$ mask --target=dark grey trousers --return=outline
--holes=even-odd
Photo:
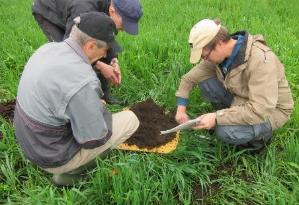
[[[47,38],[49,42],[59,42],[63,40],[65,32],[65,30],[61,28],[49,21],[47,19],[40,15],[35,13],[33,13],[33,15],[39,26],[40,27]]]
[[[269,121],[263,123],[252,125],[216,125],[215,129],[215,133],[218,138],[230,144],[243,148],[251,148],[257,150],[262,148],[269,143],[272,136],[272,127]],[[233,95],[226,90],[220,81],[216,78],[211,78],[206,80],[199,83],[199,87],[201,91],[203,96],[207,101],[211,102],[214,107],[218,109],[221,109],[230,107],[233,100]]]

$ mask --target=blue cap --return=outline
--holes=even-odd
[[[134,35],[138,34],[138,22],[141,17],[142,17],[143,13],[142,7],[139,0],[113,0],[112,3],[117,12],[122,18],[123,25],[125,32]]]

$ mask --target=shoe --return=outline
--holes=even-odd
[[[60,187],[61,186],[72,186],[79,183],[79,182],[84,180],[86,177],[86,175],[80,174],[74,174],[64,173],[62,174],[53,174],[52,179],[52,183],[56,186]]]
[[[64,186],[72,186],[84,180],[88,177],[88,173],[97,167],[97,161],[95,160],[91,160],[91,161],[73,170],[66,173],[60,174],[53,174],[52,179],[52,183],[57,186],[59,187]],[[105,159],[110,151],[110,149],[108,149],[106,150],[97,157],[100,157],[101,159]]]
[[[123,101],[115,97],[109,92],[107,93],[105,93],[103,99],[104,101],[105,99],[106,103],[113,105],[113,104],[116,105],[126,105],[125,101]]]

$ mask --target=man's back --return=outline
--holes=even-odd
[[[89,82],[93,81],[98,82],[96,75],[87,61],[88,60],[79,56],[66,42],[56,43],[53,42],[45,45],[38,49],[29,60],[24,69],[20,82],[17,99],[19,104],[26,114],[36,120],[43,123],[55,126],[66,124],[66,119],[64,119],[64,113],[67,105],[71,97],[81,88]]]
[[[82,13],[94,11],[103,12],[108,14],[108,8],[110,4],[110,0],[36,0],[33,5],[33,12],[41,15],[47,19],[61,28],[65,30],[67,29],[67,23],[71,21]]]

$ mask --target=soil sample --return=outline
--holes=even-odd
[[[16,101],[14,100],[12,101],[0,104],[0,115],[5,119],[11,122],[13,121],[14,113],[15,105]]]
[[[175,127],[177,124],[174,118],[174,114],[166,114],[164,110],[151,99],[146,100],[146,101],[135,104],[135,105],[129,109],[134,112],[140,121],[140,125],[136,132],[125,142],[129,145],[135,145],[141,148],[147,148],[149,149],[163,145],[175,138],[176,133],[171,133],[164,135],[160,135],[160,131],[169,129]]]
[[[15,106],[15,102],[16,104],[15,100],[12,101],[0,104],[0,115],[5,119],[11,122],[13,122],[14,112]],[[3,137],[3,135],[0,130],[0,141]]]

